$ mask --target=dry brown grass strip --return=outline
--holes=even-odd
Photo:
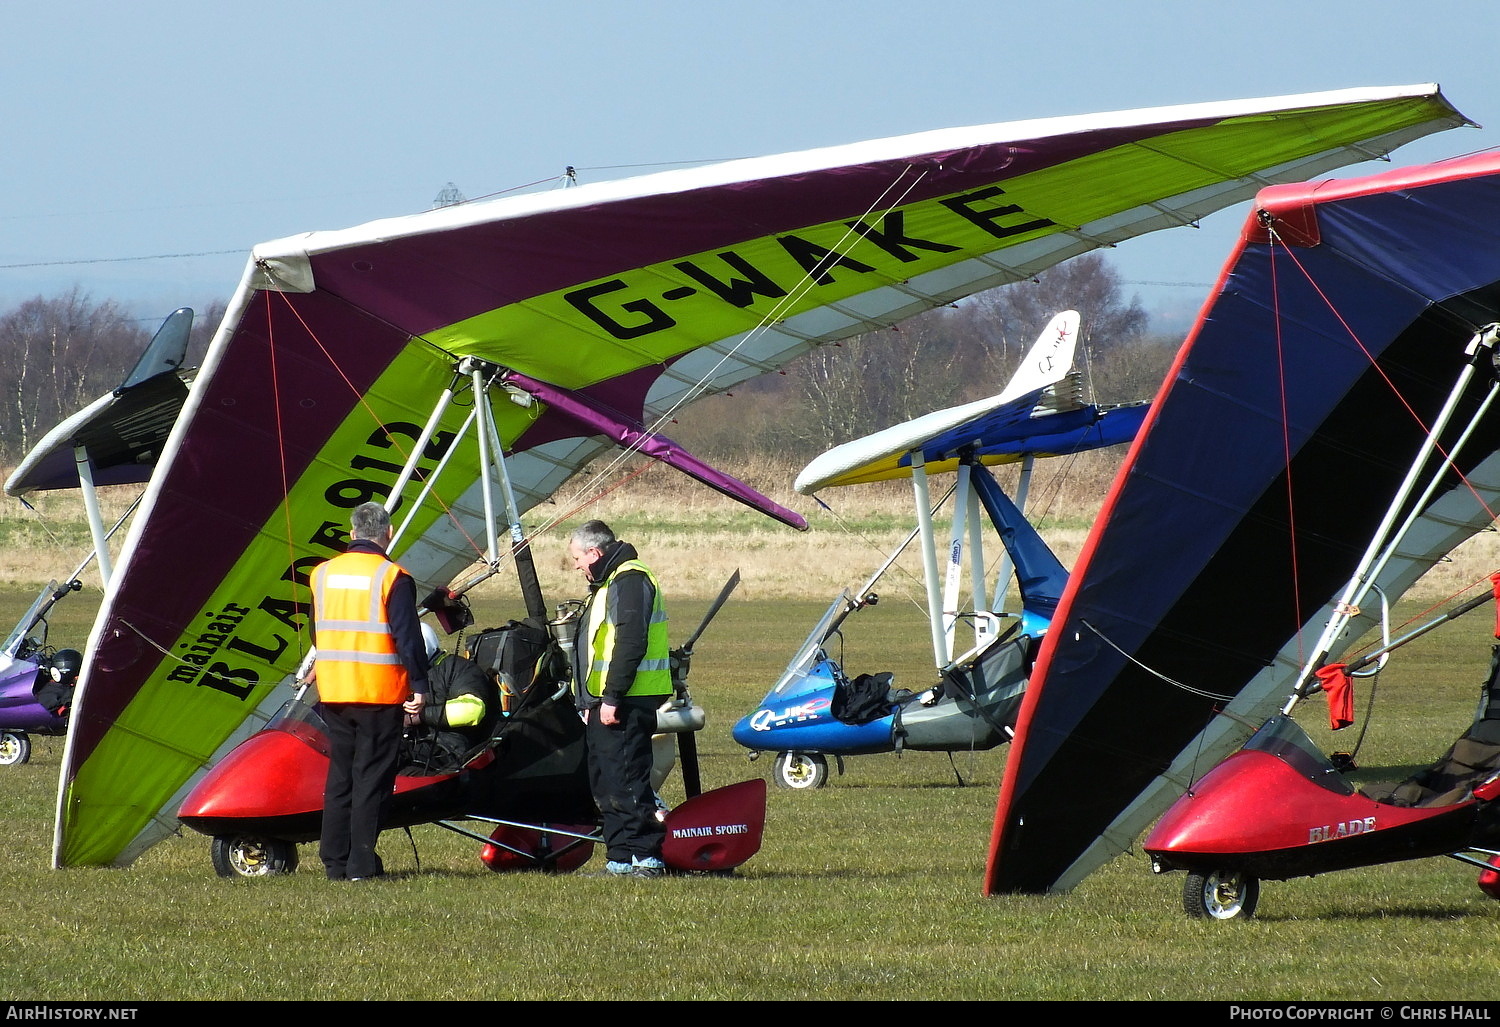
[[[604,476],[587,476],[559,491],[555,504],[536,509],[524,518],[529,531],[551,514],[585,505],[534,542],[538,571],[547,595],[566,598],[583,591],[565,556],[567,532],[586,519],[602,518],[633,543],[677,596],[710,598],[737,568],[742,576],[739,596],[746,599],[817,599],[860,586],[913,526],[910,483],[897,481],[832,490],[824,496],[832,511],[789,489],[798,468],[768,460],[741,472],[752,485],[806,517],[811,529],[802,533],[768,520],[669,469],[653,466],[614,491],[605,492]],[[13,499],[0,508],[0,582],[28,584],[66,577],[92,548],[77,493],[57,492],[28,496],[32,511]],[[1039,463],[1027,511],[1065,565],[1072,567],[1123,455],[1120,449]],[[1500,538],[1487,531],[1466,542],[1421,581],[1413,596],[1436,599],[1471,586],[1500,564]],[[884,596],[917,602],[921,594],[921,564],[913,546],[878,587]],[[102,490],[103,513],[109,523],[126,511],[137,490],[122,487]],[[516,591],[510,576],[503,574],[475,590],[478,598],[506,597]],[[1009,492],[1015,488],[1015,468],[1000,468],[996,475]],[[934,496],[947,486],[947,475],[933,479]],[[98,588],[92,569],[83,576],[86,587]],[[117,556],[124,531],[111,546]]]

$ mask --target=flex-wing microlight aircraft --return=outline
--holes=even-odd
[[[753,751],[777,751],[773,781],[794,790],[825,784],[831,755],[842,772],[843,756],[902,751],[986,751],[1010,739],[1035,645],[1045,631],[1068,575],[1021,511],[1035,457],[1072,453],[1130,441],[1145,412],[1144,404],[1105,411],[1081,401],[1071,368],[1080,315],[1069,310],[1054,317],[1005,389],[995,397],[932,413],[837,447],[812,462],[797,478],[796,491],[808,494],[827,487],[907,477],[912,479],[917,527],[853,597],[846,590],[832,604],[758,708],[733,726],[733,740]],[[894,688],[889,674],[851,676],[830,652],[830,642],[850,615],[877,602],[873,588],[912,541],[919,537],[936,680],[915,691]],[[941,582],[928,475],[954,471],[952,537],[947,546],[945,581]],[[989,593],[981,507],[1009,555],[997,572],[993,597]],[[1017,502],[1011,503],[987,468],[991,465],[1022,462]],[[1006,619],[1003,604],[1013,570],[1019,587],[1020,615]],[[972,625],[973,645],[959,653],[956,641],[961,620]],[[972,609],[958,612],[966,565],[972,590]]]
[[[882,327],[973,292],[1026,277],[1069,256],[1198,217],[1249,196],[1258,183],[1305,178],[1467,121],[1430,85],[1196,105],[936,132],[455,206],[339,231],[311,233],[256,246],[131,529],[93,632],[60,780],[54,865],[125,864],[178,827],[174,812],[203,771],[268,720],[307,655],[308,570],[340,547],[349,508],[386,495],[413,516],[394,554],[426,590],[446,589],[478,562],[488,574],[510,552],[487,542],[495,501],[479,470],[492,453],[506,453],[507,511],[524,515],[615,442],[628,441],[785,520],[797,519],[693,460],[651,428],[682,404],[780,366],[814,346]],[[514,400],[497,405],[489,453],[454,446],[482,389]]]
[[[63,735],[70,715],[62,694],[40,698],[37,690],[45,687],[55,650],[48,644],[48,615],[55,605],[82,587],[80,575],[96,559],[101,582],[107,589],[111,572],[107,542],[121,523],[105,527],[97,498],[97,485],[143,484],[155,468],[157,457],[183,404],[193,373],[184,367],[193,318],[192,309],[180,308],[167,317],[120,386],[52,428],[24,458],[6,481],[5,494],[19,498],[38,491],[79,488],[95,548],[62,584],[54,581],[47,584],[0,649],[0,765],[27,763],[31,750],[29,735]]]
[[[527,632],[530,625],[516,624],[477,635],[469,653],[484,670],[495,672],[516,703],[456,766],[407,761],[398,774],[386,829],[432,823],[480,843],[482,863],[495,871],[569,872],[585,864],[603,838],[587,778],[583,727],[569,691],[567,649],[578,626],[575,610],[548,623],[549,634]],[[177,811],[182,824],[211,838],[210,858],[219,876],[258,878],[296,871],[299,861],[298,844],[320,837],[330,741],[313,691],[291,699],[267,726],[232,751],[198,782]],[[759,851],[765,822],[765,781],[751,780],[703,792],[694,733],[705,725],[702,710],[694,705],[686,683],[695,643],[739,581],[737,571],[688,640],[672,652],[673,697],[659,710],[652,780],[658,794],[680,751],[685,801],[660,813],[666,832],[662,856],[669,870],[682,873],[732,871]]]
[[[1453,753],[1468,770],[1431,769],[1451,785],[1394,800],[1388,790],[1357,792],[1287,716],[1298,701],[1357,665],[1344,651],[1383,621],[1382,611],[1463,540],[1492,524],[1500,497],[1500,380],[1495,360],[1500,311],[1500,157],[1488,154],[1364,178],[1273,187],[1261,192],[1216,290],[1170,372],[1087,543],[1038,659],[1002,784],[986,881],[988,892],[1064,890],[1131,845],[1151,821],[1167,811],[1144,844],[1158,870],[1187,869],[1186,908],[1193,915],[1229,919],[1253,912],[1261,878],[1278,879],[1432,855],[1449,855],[1485,868],[1481,881],[1493,896],[1500,825],[1493,747],[1499,711],[1489,701]],[[1265,720],[1250,743],[1215,768]]]

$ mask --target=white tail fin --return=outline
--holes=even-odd
[[[1056,383],[1064,378],[1072,366],[1080,319],[1077,311],[1067,310],[1055,315],[1033,345],[999,398],[1003,402]]]

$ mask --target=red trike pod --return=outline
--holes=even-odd
[[[762,779],[753,779],[707,792],[683,802],[668,813],[665,823],[667,834],[663,847],[663,861],[673,870],[707,872],[733,869],[744,863],[760,850],[764,828],[766,807],[766,782]]]
[[[484,846],[480,855],[481,861],[490,869],[497,872],[536,870],[552,873],[569,873],[586,864],[593,853],[593,837],[598,833],[593,824],[538,825],[532,828],[502,823],[491,835],[491,843]]]
[[[1480,872],[1477,883],[1481,891],[1491,898],[1500,900],[1500,855],[1490,857],[1488,867]]]

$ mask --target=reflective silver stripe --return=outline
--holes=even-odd
[[[320,650],[317,655],[320,660],[381,665],[388,665],[399,664],[401,660],[399,654],[383,654],[369,653],[357,650]]]
[[[624,562],[615,567],[589,602],[586,636],[591,659],[584,688],[590,695],[602,696],[611,667],[618,616],[619,593],[615,585],[619,577],[629,571],[644,574],[651,587],[651,604],[648,614],[646,633],[647,650],[662,655],[641,659],[633,670],[634,679],[626,696],[655,696],[669,694],[671,689],[669,644],[664,632],[668,619],[659,584],[652,572],[637,559]],[[642,677],[653,677],[659,680],[642,682]]]
[[[379,621],[375,622],[359,621],[331,620],[319,619],[317,623],[320,629],[330,630],[353,631],[367,633],[392,634],[388,623]]]
[[[365,590],[371,588],[373,584],[373,577],[343,573],[335,574],[330,573],[325,576],[326,588],[349,590]]]
[[[385,615],[383,591],[381,584],[384,580],[389,568],[393,566],[389,560],[383,560],[377,566],[369,591],[370,605],[367,617],[370,622],[385,621]]]
[[[314,600],[316,609],[326,609],[326,590],[333,589],[356,591],[365,590],[369,601],[368,620],[362,621],[316,619],[315,630],[354,631],[392,636],[393,632],[385,617],[381,584],[393,562],[382,559],[371,576],[342,573],[328,573],[326,562],[317,568],[314,575]]]
[[[609,661],[607,655],[596,652],[596,640],[606,620],[606,607],[611,597],[606,593],[605,602],[598,602],[598,596],[596,592],[590,599],[588,609],[588,618],[585,626],[586,634],[579,636],[576,644],[586,644],[591,657],[584,682],[579,685],[582,691],[592,693],[589,685],[596,680],[600,682],[600,687],[602,692],[602,682],[607,672]]]

